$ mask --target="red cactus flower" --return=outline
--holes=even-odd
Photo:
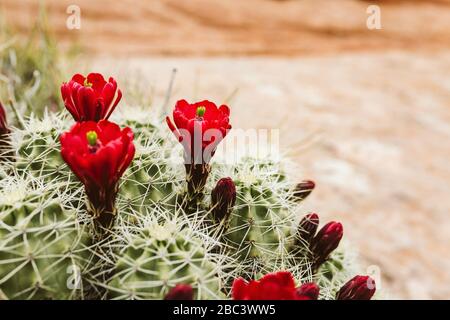
[[[190,285],[184,284],[179,284],[172,288],[169,292],[165,297],[164,300],[193,300],[194,298],[194,293],[193,289]]]
[[[241,278],[236,279],[233,284],[232,291],[232,296],[234,300],[313,300],[315,293],[311,292],[314,290],[306,290],[306,287],[297,289],[295,286],[295,282],[291,273],[289,272],[282,271],[279,272],[268,274],[264,276],[258,281],[254,280],[248,282]],[[298,291],[298,290],[300,290],[300,295]]]
[[[178,140],[183,145],[188,193],[187,209],[194,208],[198,202],[203,196],[203,190],[211,169],[209,163],[219,143],[223,140],[231,126],[229,122],[230,109],[225,105],[218,107],[212,102],[206,100],[192,104],[190,104],[185,100],[179,100],[176,104],[173,114],[174,124],[169,117],[166,117],[166,121],[170,129]]]
[[[211,193],[211,200],[212,214],[215,220],[218,221],[225,219],[226,220],[230,213],[230,209],[234,206],[236,199],[236,188],[234,183],[231,178],[227,177],[219,180],[214,188]]]
[[[185,150],[185,156],[186,164],[201,164],[208,163],[210,159],[214,154],[216,147],[227,134],[231,126],[229,122],[230,109],[225,104],[218,107],[212,102],[206,100],[192,104],[190,104],[185,100],[179,100],[176,104],[173,114],[174,124],[169,117],[165,117],[170,130],[174,133],[175,137],[182,143]]]
[[[102,227],[108,228],[115,214],[115,200],[118,190],[118,181],[131,162],[134,156],[135,148],[133,142],[133,133],[129,127],[121,130],[119,126],[106,120],[103,120],[97,123],[92,121],[77,123],[72,127],[70,131],[62,134],[60,138],[61,144],[61,154],[64,160],[84,185],[89,201],[89,211]]]
[[[326,261],[331,253],[337,248],[343,236],[343,227],[341,223],[332,221],[326,224],[311,241],[311,245],[310,247],[313,257],[314,262],[313,264],[313,268],[316,269]]]
[[[375,282],[371,277],[367,276],[363,276],[357,275],[346,283],[342,287],[337,294],[336,299],[339,300],[370,300],[376,291],[376,287]]]
[[[62,97],[66,108],[77,122],[86,121],[94,121],[107,120],[121,99],[122,94],[115,81],[111,76],[107,83],[100,73],[89,73],[86,78],[80,74],[75,74],[69,82],[62,84],[61,89]]]

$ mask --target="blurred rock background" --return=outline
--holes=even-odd
[[[72,70],[97,70],[116,76],[120,82],[137,82],[158,103],[162,103],[172,67],[178,69],[172,101],[184,97],[191,99],[209,98],[220,103],[231,97],[234,128],[275,128],[281,131],[281,146],[300,167],[293,173],[298,179],[307,178],[315,180],[318,186],[303,208],[319,212],[323,221],[334,219],[344,222],[345,237],[359,252],[365,264],[379,267],[382,279],[381,285],[389,298],[422,299],[450,299],[450,163],[450,0],[380,1],[340,0],[224,0],[86,1],[60,1],[0,0],[0,12],[19,37],[25,37],[30,32],[40,6],[45,5],[48,23],[61,49],[67,52],[77,51],[83,53]],[[81,10],[81,30],[69,30],[66,26],[67,6],[77,4]],[[369,5],[378,5],[381,9],[382,30],[369,30],[366,25]]]

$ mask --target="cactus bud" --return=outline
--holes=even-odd
[[[13,158],[13,151],[11,147],[11,143],[9,135],[10,131],[7,125],[6,113],[4,108],[0,101],[0,163],[4,161],[7,162],[11,161]]]
[[[316,236],[312,239],[310,248],[313,256],[313,268],[316,269],[323,263],[327,260],[330,254],[338,247],[339,243],[342,238],[343,234],[343,227],[341,223],[332,221],[328,223],[320,230]]]
[[[211,209],[213,217],[216,221],[220,221],[224,219],[227,219],[230,213],[231,209],[234,205],[236,200],[236,188],[234,183],[231,178],[227,177],[219,180],[214,188],[211,193]]]
[[[375,282],[371,277],[367,276],[363,276],[357,275],[346,283],[342,287],[337,294],[336,297],[337,300],[370,300],[376,291],[376,287]]]
[[[0,101],[0,137],[4,135],[9,133],[10,131],[8,128],[6,118],[6,114],[5,110],[3,106]]]
[[[294,190],[293,194],[294,198],[298,201],[301,201],[305,199],[305,198],[309,196],[315,187],[315,183],[313,181],[309,180],[305,180],[300,183],[297,184]]]
[[[306,283],[297,288],[297,293],[298,297],[304,300],[317,300],[319,296],[320,289],[317,284],[310,282],[312,283]]]
[[[304,241],[309,244],[316,233],[318,228],[319,222],[319,216],[315,213],[310,213],[305,216],[300,222],[297,231],[297,235],[296,244],[299,244],[299,242]]]
[[[171,289],[164,299],[167,300],[193,300],[194,298],[194,294],[193,289],[190,285],[182,284],[178,284],[173,288]]]

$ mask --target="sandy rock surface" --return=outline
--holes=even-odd
[[[286,55],[328,53],[346,51],[398,49],[433,50],[450,47],[450,0],[416,0],[412,1],[396,0],[369,1],[357,0],[220,0],[152,0],[148,1],[124,0],[119,1],[101,0],[46,0],[48,23],[54,30],[62,45],[66,47],[77,45],[92,53],[115,54],[224,55]],[[28,31],[37,15],[40,1],[30,0],[1,0],[0,7],[8,20],[12,21],[18,30]],[[368,30],[366,23],[368,17],[367,8],[376,3],[381,9],[382,30]],[[69,30],[66,26],[68,15],[66,11],[70,4],[79,5],[81,16],[81,29]]]
[[[234,128],[279,128],[281,149],[294,159],[300,168],[292,175],[315,180],[319,186],[304,205],[303,210],[320,212],[322,223],[332,219],[344,222],[345,237],[358,250],[366,265],[379,268],[382,278],[381,285],[390,298],[450,298],[450,253],[448,247],[450,240],[450,184],[449,146],[450,132],[450,53],[431,56],[427,55],[398,53],[380,54],[345,54],[331,57],[286,59],[256,58],[227,59],[223,58],[194,59],[162,58],[125,60],[117,59],[104,59],[94,62],[95,69],[116,75],[124,79],[133,74],[143,79],[143,84],[153,88],[154,103],[163,103],[171,68],[176,67],[178,71],[171,106],[179,97],[191,100],[208,98],[221,103],[238,88],[230,103]]]

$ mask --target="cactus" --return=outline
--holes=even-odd
[[[282,270],[290,271],[298,283],[315,281],[321,288],[321,298],[333,299],[340,286],[350,277],[352,261],[345,251],[337,250],[317,271],[313,270],[307,241],[296,241],[296,225],[299,203],[304,197],[299,197],[296,185],[286,174],[281,164],[269,159],[244,158],[232,166],[211,162],[212,169],[204,189],[204,196],[194,210],[185,208],[187,190],[182,152],[156,113],[143,117],[140,110],[113,115],[116,122],[129,124],[135,134],[136,153],[133,161],[119,183],[116,203],[117,217],[109,235],[98,243],[93,236],[92,220],[87,213],[83,188],[61,158],[59,136],[73,124],[64,114],[46,114],[41,120],[32,116],[24,120],[24,129],[12,129],[11,146],[16,152],[15,162],[4,164],[0,177],[3,189],[11,188],[19,190],[18,183],[31,184],[31,191],[21,196],[20,201],[2,198],[1,204],[0,288],[8,298],[43,298],[60,299],[79,298],[136,299],[161,299],[178,284],[192,285],[196,299],[215,299],[229,297],[233,279],[241,276],[247,279],[258,278],[267,273]],[[226,221],[215,221],[211,209],[209,196],[217,181],[230,176],[236,186],[237,200]],[[67,289],[68,269],[74,262],[82,272],[82,290]],[[27,246],[37,252],[41,247],[46,253],[23,266]],[[30,236],[26,242],[18,229],[25,227]],[[50,239],[62,239],[58,244]]]
[[[24,128],[20,129],[16,128],[11,134],[12,142],[12,148],[16,153],[16,161],[15,165],[16,169],[24,174],[30,174],[42,180],[49,181],[53,179],[66,182],[70,180],[67,176],[71,173],[64,169],[67,165],[61,160],[60,151],[59,136],[67,124],[62,117],[63,116],[45,112],[42,119],[38,119],[32,115],[28,120],[24,122]]]
[[[247,158],[232,168],[221,168],[215,172],[213,180],[221,176],[230,176],[236,184],[237,199],[235,207],[231,215],[228,228],[223,235],[223,240],[229,249],[229,254],[239,260],[243,276],[247,278],[254,278],[271,271],[271,268],[293,269],[294,272],[297,266],[291,266],[289,262],[292,257],[287,245],[293,241],[291,233],[295,218],[297,203],[292,200],[292,195],[289,188],[289,183],[283,173],[278,170],[280,166],[269,159],[265,160]]]
[[[205,245],[205,239],[196,235],[200,229],[185,228],[181,217],[174,221],[168,217],[154,218],[162,214],[150,211],[148,215],[140,215],[134,216],[134,223],[127,226],[123,224],[115,238],[123,240],[117,246],[117,255],[111,278],[108,282],[109,298],[146,299],[161,299],[174,287],[179,284],[190,284],[194,289],[195,297],[199,299],[217,299],[221,297],[221,280],[219,276],[219,263],[223,263],[219,255],[209,253],[209,248]]]
[[[4,295],[11,299],[58,299],[83,298],[84,293],[82,275],[89,262],[90,253],[88,232],[83,225],[83,217],[77,217],[78,208],[70,206],[66,201],[69,196],[64,193],[64,186],[57,183],[45,186],[43,182],[31,177],[23,178],[16,176],[12,178],[7,177],[1,180],[0,209],[0,287]]]
[[[357,260],[357,255],[354,249],[353,250],[349,244],[345,243],[331,255],[329,260],[324,263],[319,269],[313,278],[319,286],[321,299],[330,300],[334,299],[338,291],[345,283],[349,279],[355,275],[360,273],[363,271],[360,267]]]

